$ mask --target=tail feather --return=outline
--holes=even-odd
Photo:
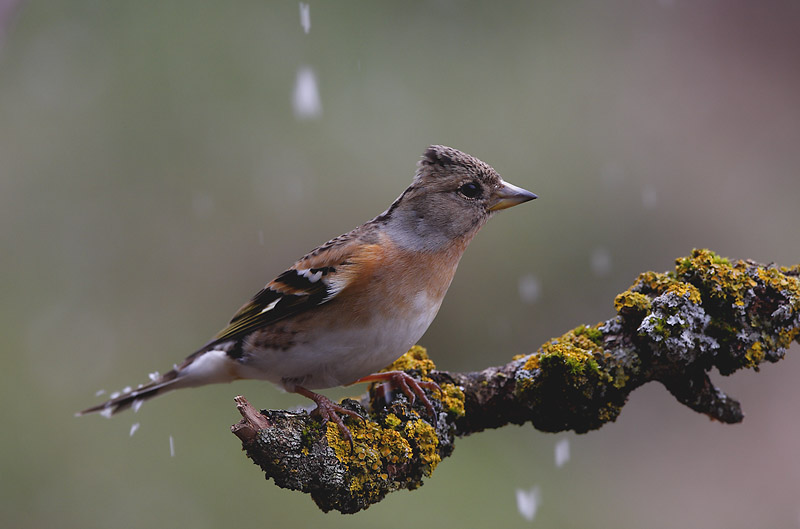
[[[106,416],[110,416],[125,410],[133,406],[137,406],[137,402],[143,402],[157,396],[183,386],[177,383],[181,380],[179,373],[176,369],[172,369],[152,382],[140,387],[124,393],[98,405],[86,409],[76,413],[76,417],[92,413],[100,413]]]
[[[211,348],[204,348],[186,358],[182,363],[150,383],[116,396],[103,403],[78,412],[77,416],[98,412],[106,416],[110,416],[131,407],[137,408],[139,403],[175,389],[199,386],[215,383],[229,382],[241,378],[237,371],[237,363],[227,355],[226,350],[220,346]]]

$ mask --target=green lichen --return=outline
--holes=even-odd
[[[301,433],[301,440],[303,447],[307,447],[312,445],[316,437],[311,430],[306,426]]]
[[[557,366],[563,367],[566,374],[573,379],[573,384],[580,384],[579,378],[592,375],[599,376],[601,371],[595,356],[602,357],[603,351],[602,343],[603,335],[598,325],[594,326],[581,325],[557,338],[553,338],[543,345],[537,353],[529,356],[522,369],[528,371],[533,371],[537,369],[551,369]]]
[[[578,348],[570,344],[558,344],[551,347],[540,359],[540,366],[545,367],[557,365],[563,365],[566,369],[568,374],[573,380],[573,385],[583,384],[586,376],[592,375],[596,376],[600,374],[600,369],[598,364],[593,355],[584,349]]]
[[[584,336],[593,342],[598,347],[602,348],[603,342],[603,333],[599,328],[600,324],[593,327],[582,325],[578,326],[573,332],[576,336]]]
[[[612,384],[614,388],[619,390],[625,388],[629,382],[631,378],[631,373],[622,365],[618,365],[610,374],[612,377]]]
[[[590,338],[585,331],[586,327],[582,325],[557,338],[552,339],[543,345],[537,353],[530,355],[522,367],[522,371],[531,372],[537,370],[560,371],[565,375],[564,383],[574,387],[582,385],[587,375],[599,375],[600,369],[594,355],[602,352],[602,347]],[[535,380],[531,378],[524,378],[519,381],[518,389],[525,392]]]
[[[606,371],[607,354],[603,348],[604,335],[601,329],[602,323],[594,326],[582,325],[544,344],[536,353],[529,356],[515,374],[515,395],[523,402],[527,402],[533,414],[532,421],[537,428],[547,431],[558,431],[578,423],[586,425],[587,429],[614,419],[621,409],[622,400],[609,392],[609,387],[622,387],[629,376],[615,368],[613,372]],[[581,417],[580,421],[576,420],[577,415]]]

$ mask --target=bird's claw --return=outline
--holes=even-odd
[[[366,419],[356,412],[343,407],[323,395],[307,390],[304,388],[296,387],[295,391],[309,398],[315,402],[317,406],[311,413],[320,417],[323,425],[330,421],[336,424],[343,438],[349,442],[351,451],[352,452],[354,445],[352,434],[340,415],[343,414],[362,421],[366,423]]]
[[[442,391],[439,385],[432,381],[426,381],[418,380],[402,371],[387,371],[389,372],[376,373],[358,380],[357,382],[383,382],[400,390],[409,400],[412,406],[418,397],[430,415],[435,417],[435,410],[432,403],[425,393],[423,388],[438,391],[441,396]]]

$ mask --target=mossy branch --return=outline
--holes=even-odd
[[[593,326],[582,325],[544,344],[536,353],[516,357],[508,364],[472,373],[437,371],[422,347],[415,347],[390,367],[439,383],[443,392],[430,394],[437,414],[432,418],[419,402],[411,405],[401,393],[388,403],[375,385],[360,402],[345,398],[342,404],[369,419],[364,421],[346,419],[355,441],[352,449],[332,423],[324,425],[305,412],[269,411],[258,412],[239,396],[236,404],[244,418],[231,429],[241,439],[246,453],[278,486],[308,492],[323,511],[357,512],[381,500],[390,491],[418,488],[442,459],[453,452],[454,438],[509,424],[532,423],[536,429],[551,432],[569,430],[584,433],[616,419],[632,390],[652,380],[662,383],[682,404],[724,423],[738,423],[743,417],[739,403],[714,386],[707,374],[713,367],[724,375],[781,359],[792,340],[800,341],[800,264],[789,268],[746,261],[732,262],[707,250],[695,250],[690,257],[678,259],[672,273],[643,272],[629,289],[615,298],[616,316]]]

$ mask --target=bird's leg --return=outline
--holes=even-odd
[[[402,391],[413,405],[416,396],[420,399],[426,408],[430,415],[435,416],[435,411],[433,405],[423,391],[423,387],[432,390],[437,390],[441,395],[442,391],[436,382],[418,380],[402,371],[389,371],[387,372],[375,373],[364,377],[356,381],[356,383],[365,382],[385,382]]]
[[[350,431],[345,425],[339,414],[344,414],[363,421],[366,421],[362,416],[335,403],[323,395],[311,391],[301,386],[295,386],[293,391],[310,399],[316,403],[317,408],[311,412],[315,413],[321,417],[323,424],[327,423],[329,420],[335,423],[338,427],[342,435],[350,444],[351,450],[353,449],[353,439]]]

